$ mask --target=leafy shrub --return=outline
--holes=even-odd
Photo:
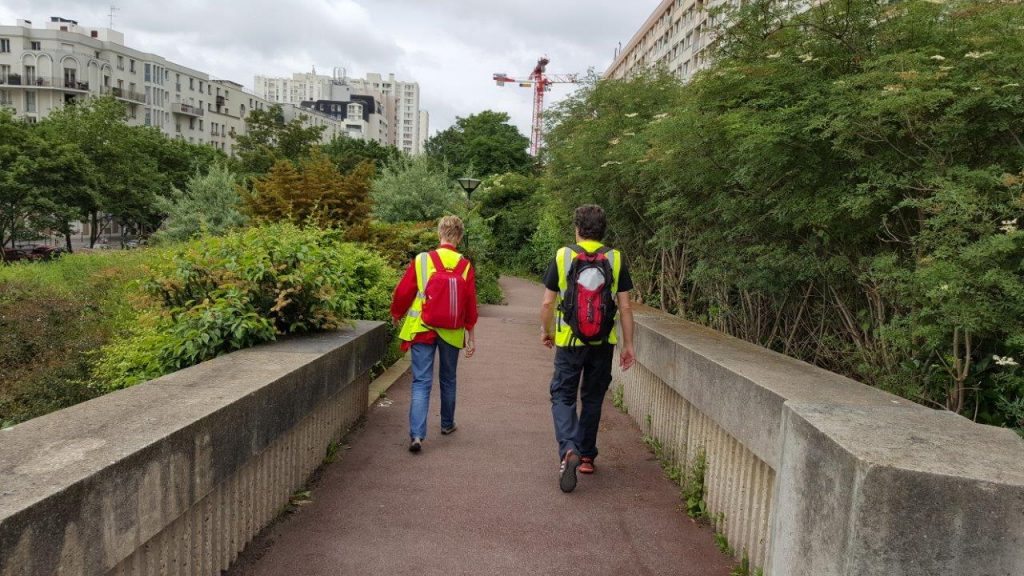
[[[373,183],[372,192],[374,218],[387,222],[419,222],[437,219],[451,212],[465,202],[465,195],[446,170],[433,168],[430,162],[424,155],[402,159],[385,168]]]
[[[249,229],[218,238],[208,238],[170,248],[165,257],[154,263],[144,288],[162,304],[152,315],[143,315],[129,336],[104,347],[94,372],[98,382],[107,389],[122,388],[232,351],[273,340],[282,335],[339,328],[350,318],[387,319],[390,294],[396,275],[378,255],[342,241],[340,232],[282,224]]]
[[[68,255],[51,262],[13,265],[0,268],[0,427],[23,421],[95,397],[102,392],[90,383],[90,352],[102,346],[146,304],[132,293],[133,281],[143,275],[144,251],[89,253]]]
[[[360,243],[384,258],[389,265],[398,270],[404,270],[416,255],[422,252],[431,250],[437,247],[438,240],[435,221],[392,223],[373,221],[367,226],[350,230],[346,234],[346,239]]]
[[[189,179],[183,192],[173,187],[169,198],[160,198],[157,202],[158,208],[168,216],[155,238],[162,241],[185,241],[201,235],[220,235],[244,225],[247,219],[241,212],[241,198],[238,192],[235,176],[224,165],[213,165],[206,174],[196,174]]]

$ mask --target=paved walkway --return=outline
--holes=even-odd
[[[388,400],[372,408],[365,426],[350,438],[351,446],[312,489],[313,502],[269,528],[248,548],[231,575],[522,575],[676,575],[727,576],[733,564],[715,548],[711,531],[692,522],[680,509],[679,490],[663,476],[632,421],[606,402],[599,440],[601,451],[596,475],[582,476],[575,492],[563,495],[557,485],[557,459],[548,392],[553,353],[540,346],[536,317],[542,289],[523,280],[502,280],[509,306],[484,307],[478,329],[478,352],[473,359],[460,358],[457,420],[460,430],[447,437],[439,434],[437,385],[433,389],[428,437],[419,456],[407,452],[409,376],[398,381],[388,394]]]

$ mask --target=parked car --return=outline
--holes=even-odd
[[[39,259],[48,260],[58,257],[65,253],[66,251],[62,248],[42,245],[39,245],[31,247],[31,253],[39,258]]]
[[[30,252],[32,251],[19,248],[3,248],[3,258],[4,262],[14,262],[30,260],[34,260],[38,258]]]

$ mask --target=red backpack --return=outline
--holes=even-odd
[[[612,250],[607,247],[600,247],[595,253],[588,252],[578,245],[574,245],[567,248],[577,255],[567,270],[567,288],[560,304],[563,320],[572,331],[574,341],[586,344],[599,343],[606,343],[614,327],[617,307],[612,290],[614,275],[612,264],[606,255]]]
[[[469,295],[466,280],[463,275],[469,264],[468,260],[461,257],[455,267],[451,269],[445,267],[441,258],[437,251],[431,251],[429,255],[435,266],[435,271],[429,278],[424,289],[425,301],[422,306],[421,317],[422,323],[432,328],[449,329],[464,328]]]

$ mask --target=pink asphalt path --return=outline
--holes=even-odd
[[[440,436],[437,385],[432,392],[428,438],[420,455],[407,452],[410,378],[406,375],[389,390],[387,401],[375,403],[364,426],[349,437],[350,447],[326,470],[312,489],[312,502],[273,525],[251,543],[230,573],[235,576],[280,575],[659,575],[726,576],[735,564],[716,549],[710,529],[693,523],[681,509],[679,489],[666,478],[641,439],[635,424],[606,400],[599,439],[597,474],[581,477],[575,493],[563,494],[557,486],[557,459],[548,391],[553,355],[539,343],[537,312],[543,288],[526,280],[502,279],[508,305],[483,307],[477,331],[478,351],[472,359],[460,358],[456,433]]]

